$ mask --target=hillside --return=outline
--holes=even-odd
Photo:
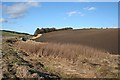
[[[19,38],[20,37],[16,38],[18,36],[10,37],[9,36],[6,38],[2,37],[3,40],[2,45],[2,50],[1,48],[2,53],[2,57],[0,60],[4,62],[2,66],[1,64],[3,75],[3,79],[7,78],[9,79],[13,78],[17,79],[24,78],[31,78],[47,80],[53,79],[57,80],[64,79],[62,80],[67,79],[84,78],[118,78],[120,70],[118,65],[119,63],[119,55],[111,54],[110,53],[103,50],[104,49],[108,50],[112,48],[108,47],[109,48],[99,48],[104,45],[106,47],[108,46],[108,42],[114,46],[115,44],[109,42],[115,41],[117,37],[117,29],[109,29],[105,30],[101,29],[95,30],[97,29],[91,30],[73,30],[59,31],[47,33],[40,35],[37,39],[36,41],[28,40],[27,41],[19,40]],[[99,44],[101,39],[101,45],[97,45],[98,42]],[[91,45],[90,43],[93,39],[93,43]],[[108,35],[111,33],[110,37]],[[96,46],[98,47],[96,50]],[[115,48],[111,49],[115,50]],[[44,42],[39,42],[42,41]]]
[[[0,32],[2,35],[3,36],[8,36],[6,37],[11,36],[11,37],[14,36],[20,36],[29,35],[31,34],[18,32],[5,30],[0,30]]]
[[[106,52],[117,54],[118,54],[118,29],[90,29],[86,30],[72,30],[60,31],[52,32],[44,34],[38,39],[36,39],[36,41],[45,42],[61,43],[66,43],[79,44],[91,47],[102,50]]]
[[[2,32],[2,38],[1,36],[2,41],[0,45],[0,51],[2,55],[2,57],[0,54],[0,64],[3,64],[1,65],[0,66],[3,69],[0,69],[0,72],[2,72],[0,75],[0,79],[4,80],[9,79],[7,80],[12,79],[20,79],[22,78],[26,80],[29,78],[30,79],[35,79],[33,78],[37,79],[44,80],[54,79],[52,78],[59,80],[59,76],[56,75],[50,72],[48,72],[44,65],[38,60],[39,61],[32,60],[31,57],[21,50],[14,45],[15,43],[20,41],[21,42],[20,38],[21,36],[28,37],[33,37],[29,35],[30,34],[16,32],[12,31],[7,31],[3,30],[3,31],[0,31],[1,32]],[[28,47],[27,45],[26,48]],[[36,56],[31,56],[34,57]]]

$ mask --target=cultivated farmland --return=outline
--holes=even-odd
[[[59,43],[63,43],[78,44],[83,45],[98,49],[103,50],[103,51],[115,54],[119,53],[118,52],[118,29],[90,29],[86,30],[83,29],[79,30],[73,30],[57,31],[43,34],[39,39],[36,39],[36,41],[45,42]]]

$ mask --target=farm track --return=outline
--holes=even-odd
[[[33,40],[41,37],[42,35],[43,34],[38,34],[37,36],[30,38]]]

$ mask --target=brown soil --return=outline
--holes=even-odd
[[[103,50],[110,53],[115,54],[119,54],[118,49],[118,29],[97,29],[99,30],[95,29],[91,29],[89,30],[72,30],[60,31],[52,32],[44,34],[38,39],[35,40],[37,41],[46,42],[61,43],[68,43],[79,44],[88,46],[98,49]]]

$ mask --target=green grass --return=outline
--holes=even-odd
[[[19,34],[7,32],[2,32],[2,36],[22,36],[22,34]]]
[[[26,33],[22,33],[13,31],[1,30],[0,31],[0,35],[8,37],[19,36],[21,36],[30,35]]]

